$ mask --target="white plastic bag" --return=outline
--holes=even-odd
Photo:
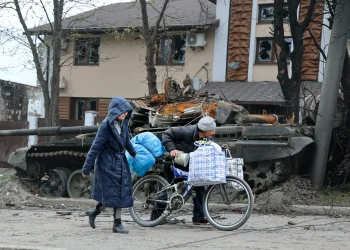
[[[226,175],[229,176],[235,176],[243,180],[244,179],[243,166],[244,165],[243,158],[232,158],[231,154],[229,150],[226,150]],[[234,188],[243,188],[238,186]],[[229,186],[229,183],[228,184]]]
[[[201,186],[217,184],[226,183],[226,158],[225,153],[219,146],[219,150],[215,147],[216,145],[211,142],[204,142],[206,143],[195,144],[199,146],[194,152],[190,153],[189,174],[188,179],[188,183],[195,186]]]

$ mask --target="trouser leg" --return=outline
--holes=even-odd
[[[114,213],[113,214],[113,218],[116,219],[121,218],[121,216],[122,208],[113,208]]]
[[[96,206],[96,211],[102,212],[105,208],[106,210],[106,206],[103,206],[102,203],[98,203]]]
[[[166,204],[156,203],[153,208],[152,210],[151,217],[150,219],[153,220],[157,219],[164,211],[166,207]],[[173,172],[169,165],[166,165],[163,170],[164,176],[166,180],[170,183],[173,181],[174,177]],[[158,200],[167,200],[167,193],[165,192],[161,192],[157,197]]]
[[[105,209],[106,207],[104,206],[100,203],[97,204],[95,209],[90,209],[90,210],[86,212],[86,215],[90,216],[89,217],[89,223],[91,227],[95,229],[95,220],[97,216],[98,215],[102,212],[101,211]]]
[[[204,204],[205,191],[206,191],[204,186],[199,186],[192,189],[196,192],[196,196],[193,199],[193,205],[194,203],[193,212],[193,219],[202,219],[206,216],[204,215],[204,211],[203,202]]]

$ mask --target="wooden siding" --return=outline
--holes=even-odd
[[[252,0],[236,0],[231,2],[231,6],[229,35],[228,58],[228,63],[236,61],[240,61],[240,69],[234,69],[227,67],[227,81],[243,81],[247,79],[248,75],[249,48],[250,42],[251,21],[252,7]]]
[[[307,29],[303,36],[304,48],[305,46],[304,60],[302,70],[302,81],[317,81],[318,79],[319,67],[320,53]],[[320,0],[317,1],[314,13],[314,21],[310,23],[309,28],[314,36],[318,44],[321,46],[322,27],[323,17],[322,13],[324,8],[324,1]],[[304,20],[306,14],[309,6],[310,0],[301,0],[300,17],[300,21]]]
[[[70,102],[71,98],[69,97],[59,97],[59,119],[70,119]]]
[[[108,108],[110,101],[110,99],[99,99],[98,102],[97,107],[98,117],[100,117],[105,118],[108,114]]]

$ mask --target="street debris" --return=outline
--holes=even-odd
[[[59,216],[73,215],[72,214],[72,212],[64,212],[58,211],[55,213]]]

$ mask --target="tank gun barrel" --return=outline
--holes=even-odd
[[[58,135],[71,134],[76,134],[93,133],[97,131],[98,130],[98,126],[81,126],[65,127],[58,126],[54,127],[41,127],[37,129],[28,129],[6,130],[0,130],[0,137],[3,136],[25,136],[29,135],[48,136]]]

